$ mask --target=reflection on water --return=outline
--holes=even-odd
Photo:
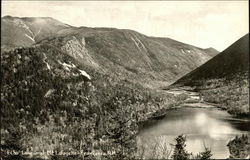
[[[186,149],[194,154],[196,154],[204,150],[204,145],[210,148],[213,154],[213,158],[225,158],[229,157],[229,153],[226,145],[230,139],[232,139],[237,135],[246,134],[249,130],[249,121],[245,120],[236,119],[224,111],[219,110],[215,108],[180,108],[182,109],[173,110],[169,111],[164,119],[160,120],[156,120],[148,122],[141,126],[139,134],[137,138],[138,151],[140,154],[143,150],[145,156],[148,158],[155,158],[157,157],[149,157],[152,151],[157,152],[153,154],[158,156],[157,158],[163,158],[160,150],[168,148],[168,151],[172,149],[173,151],[173,145],[170,144],[175,144],[174,140],[178,135],[182,134],[186,135],[187,139],[186,144],[187,144]],[[166,145],[163,148],[162,145]],[[157,151],[154,151],[155,147]]]

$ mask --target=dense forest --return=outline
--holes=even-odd
[[[114,77],[101,74],[83,66],[72,58],[62,53],[51,46],[43,45],[29,48],[19,48],[2,54],[2,84],[1,101],[3,105],[1,108],[2,122],[1,132],[2,138],[1,148],[2,156],[4,157],[11,153],[37,153],[38,157],[44,153],[50,153],[59,154],[59,152],[66,154],[78,154],[94,158],[94,153],[97,152],[104,158],[122,158],[134,156],[135,148],[135,138],[137,131],[138,122],[147,120],[153,114],[158,110],[170,108],[180,104],[185,97],[175,97],[171,95],[164,95],[125,80]],[[79,71],[85,71],[91,76],[91,80]]]

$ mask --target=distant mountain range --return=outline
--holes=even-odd
[[[249,34],[247,34],[234,43],[229,47],[225,50],[201,66],[186,75],[178,80],[169,87],[172,88],[186,86],[191,86],[204,95],[205,100],[216,103],[220,104],[220,106],[227,109],[231,112],[237,114],[245,113],[249,113],[249,101],[248,103],[249,88]]]
[[[155,88],[173,82],[179,78],[203,64],[219,52],[212,48],[204,49],[200,48],[173,40],[168,38],[149,37],[131,30],[127,30],[111,28],[98,28],[74,27],[63,23],[49,17],[31,18],[28,17],[22,18],[6,16],[1,19],[2,23],[2,42],[1,46],[2,50],[9,50],[20,46],[25,47],[36,45],[46,44],[67,54],[74,58],[84,65],[85,67],[94,69],[100,72],[110,74],[136,82],[140,83],[147,87]]]

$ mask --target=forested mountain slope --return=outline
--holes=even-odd
[[[225,50],[201,66],[180,79],[170,86],[171,88],[183,86],[189,86],[193,87],[197,90],[203,94],[205,100],[210,102],[219,103],[221,107],[228,109],[230,113],[238,114],[242,114],[249,113],[249,104],[248,100],[249,92],[249,34],[247,34],[234,43],[229,47]]]

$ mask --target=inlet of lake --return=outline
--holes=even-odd
[[[164,118],[159,120],[150,120],[143,123],[140,127],[137,139],[138,154],[139,156],[143,155],[146,159],[153,158],[169,158],[173,151],[175,143],[175,139],[177,136],[182,134],[186,136],[186,149],[189,153],[192,152],[194,156],[199,152],[204,151],[204,146],[210,148],[213,155],[212,158],[220,159],[224,159],[229,157],[229,151],[227,147],[228,142],[233,139],[236,135],[249,134],[249,119],[241,119],[235,118],[231,115],[226,112],[214,107],[197,108],[195,107],[182,107],[177,109],[169,110]]]

